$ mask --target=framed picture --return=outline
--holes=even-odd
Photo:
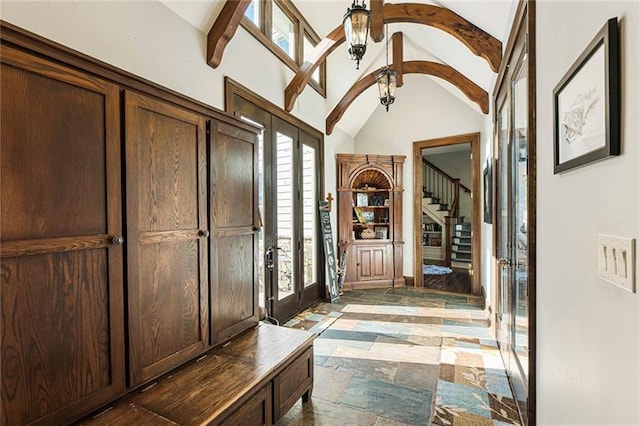
[[[375,226],[374,229],[376,235],[376,239],[388,239],[388,227],[384,226]]]
[[[492,215],[493,193],[492,165],[492,159],[489,157],[483,170],[483,178],[484,198],[484,202],[483,219],[485,223],[492,224]]]
[[[375,222],[375,213],[372,211],[363,211],[362,213],[365,220],[365,223],[371,223]]]
[[[371,206],[383,206],[384,200],[383,196],[381,195],[372,195],[370,198],[370,202]]]
[[[358,220],[358,222],[365,224],[366,222],[363,210],[361,209],[356,207],[355,209],[354,207],[354,211]]]
[[[620,62],[618,24],[617,18],[611,18],[599,32],[561,80],[553,91],[554,109],[554,175],[614,155],[620,155]]]
[[[368,206],[369,199],[368,194],[364,193],[357,193],[356,196],[356,205],[359,206]]]

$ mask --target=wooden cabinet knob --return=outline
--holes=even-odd
[[[204,238],[208,238],[210,236],[210,232],[207,230],[200,230],[198,234],[200,237]]]
[[[124,237],[119,235],[117,235],[113,237],[111,241],[112,245],[116,246],[121,245],[125,242]]]

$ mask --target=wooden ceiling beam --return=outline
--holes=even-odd
[[[371,0],[370,4],[371,20],[370,35],[373,41],[377,43],[384,39],[384,14],[383,12],[384,0]]]
[[[408,61],[402,63],[402,69],[404,74],[421,74],[430,75],[441,78],[455,86],[460,90],[472,101],[476,103],[484,114],[488,114],[489,110],[489,102],[488,93],[455,69],[448,65],[427,61]],[[331,134],[335,126],[355,99],[367,89],[376,83],[376,75],[381,72],[381,68],[367,75],[353,85],[333,109],[326,119],[326,135]]]
[[[476,55],[485,59],[494,73],[498,71],[502,56],[502,43],[492,36],[465,19],[448,9],[432,5],[417,3],[408,3],[392,4],[388,3],[383,5],[383,20],[384,24],[401,22],[422,24],[437,28],[451,35],[459,40]],[[285,90],[285,110],[291,111],[296,99],[306,86],[314,71],[329,54],[345,41],[344,30],[342,25],[335,29],[317,45],[311,54],[310,60],[304,63],[289,84]]]
[[[451,35],[459,40],[477,56],[481,57],[487,61],[492,71],[497,73],[501,62],[502,54],[502,43],[492,36],[454,12],[445,8],[426,4],[414,3],[405,3],[391,4],[384,4],[384,23],[393,23],[398,22],[422,24],[437,28]]]
[[[216,20],[212,26],[207,36],[207,62],[211,67],[216,68],[220,65],[224,51],[228,43],[233,37],[247,9],[252,0],[227,0]]]
[[[289,112],[293,109],[294,104],[299,94],[303,91],[316,68],[326,59],[326,57],[345,41],[344,27],[340,25],[331,32],[322,40],[315,47],[309,55],[308,60],[304,62],[285,90],[285,110]]]
[[[393,55],[393,62],[392,69],[397,72],[396,87],[403,87],[403,32],[397,32],[392,35]]]

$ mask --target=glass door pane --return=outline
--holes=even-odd
[[[295,286],[294,251],[296,247],[294,231],[294,203],[293,152],[294,142],[292,137],[276,131],[276,161],[275,165],[276,173],[276,241],[277,245],[274,255],[277,259],[278,282],[277,287],[276,301],[281,300],[293,294]]]
[[[510,158],[509,127],[510,103],[504,100],[499,110],[497,126],[498,136],[498,154],[496,172],[497,194],[496,192],[497,220],[497,256],[499,260],[498,283],[499,288],[498,327],[498,339],[505,363],[508,369],[509,359],[509,352],[511,348],[511,330],[512,326],[511,313],[511,256],[510,187]]]
[[[514,235],[514,282],[513,286],[514,296],[514,333],[513,348],[517,359],[520,365],[520,373],[527,379],[528,371],[528,234],[527,214],[528,204],[528,160],[527,156],[528,148],[528,115],[527,89],[528,83],[526,61],[526,55],[521,62],[512,84],[513,108],[513,117],[514,121],[513,132],[513,165],[514,183],[513,194],[515,199],[513,205]]]
[[[318,219],[317,186],[316,177],[317,173],[316,156],[316,150],[312,147],[302,144],[302,190],[303,226],[303,276],[304,288],[308,287],[317,282],[318,230]]]

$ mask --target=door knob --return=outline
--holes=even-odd
[[[208,230],[199,230],[198,234],[200,237],[207,238],[209,237],[210,233]]]
[[[111,240],[112,245],[116,246],[120,245],[124,243],[124,237],[119,235],[115,235]]]

